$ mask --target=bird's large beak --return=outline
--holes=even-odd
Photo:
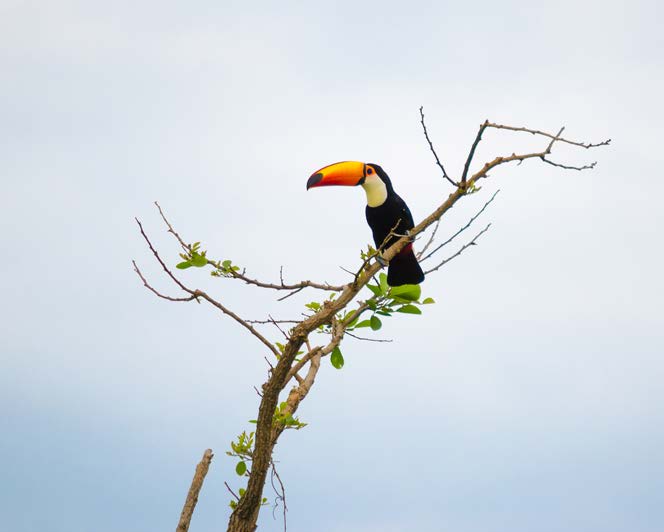
[[[365,178],[365,164],[361,162],[351,161],[346,161],[333,164],[320,169],[310,176],[307,182],[307,189],[315,187],[338,185],[336,186],[355,186],[363,183]]]

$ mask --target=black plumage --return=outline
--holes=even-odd
[[[387,198],[381,205],[374,207],[367,206],[365,211],[367,221],[372,231],[376,248],[386,249],[396,241],[401,236],[414,227],[413,217],[408,207],[402,198],[395,192],[390,179],[386,172],[378,165],[372,163],[366,166],[374,168],[378,176],[383,182],[387,190]],[[424,274],[413,251],[412,244],[408,244],[389,262],[387,282],[391,286],[399,286],[405,284],[420,284],[424,279]],[[390,232],[395,233],[388,238]]]

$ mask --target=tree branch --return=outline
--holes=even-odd
[[[241,318],[239,316],[203,291],[198,289],[190,289],[177,279],[158,254],[144,230],[140,221],[136,218],[141,234],[156,259],[173,282],[182,290],[192,296],[191,298],[174,299],[163,296],[147,284],[149,289],[161,297],[171,300],[182,301],[188,301],[201,298],[208,302],[241,325],[257,338],[278,357],[279,353],[275,346],[272,344],[249,323]],[[147,283],[136,267],[135,269],[145,284]]]
[[[253,532],[260,508],[262,492],[272,460],[272,453],[280,435],[288,425],[275,416],[280,394],[294,377],[298,382],[288,393],[285,407],[280,407],[279,412],[292,415],[313,386],[322,358],[332,352],[342,340],[349,324],[367,309],[368,302],[361,302],[354,313],[341,320],[337,317],[384,266],[377,261],[366,260],[351,282],[338,286],[308,281],[287,285],[280,269],[280,283],[266,283],[247,277],[244,272],[221,266],[219,262],[207,261],[221,271],[221,275],[242,280],[246,283],[265,288],[289,291],[286,298],[308,287],[338,292],[336,299],[326,301],[319,310],[305,318],[288,331],[286,345],[279,351],[246,320],[242,319],[203,291],[190,289],[177,279],[160,258],[137,219],[142,234],[156,259],[173,282],[191,297],[187,298],[169,298],[151,288],[136,266],[134,268],[146,287],[160,297],[175,301],[183,301],[204,299],[235,320],[248,330],[276,355],[277,361],[270,371],[268,380],[263,385],[256,427],[251,470],[246,490],[240,498],[229,520],[229,530],[236,532]],[[439,224],[441,218],[463,197],[477,190],[476,181],[488,177],[489,170],[505,163],[535,158],[562,168],[579,170],[593,167],[569,167],[546,160],[555,142],[563,142],[585,148],[607,145],[610,141],[595,144],[574,142],[561,137],[562,129],[555,135],[537,130],[500,125],[486,121],[481,125],[469,152],[460,183],[456,183],[448,176],[434,149],[427,132],[422,108],[420,108],[421,122],[427,142],[444,177],[456,187],[438,207],[405,235],[391,235],[387,249],[379,248],[383,262],[388,262],[432,224]],[[548,146],[542,151],[493,158],[471,176],[470,168],[483,133],[488,127],[518,131],[524,131],[550,139]],[[310,348],[309,335],[323,326],[330,326],[331,338],[327,345]],[[478,240],[490,228],[489,224],[456,252],[426,273],[434,271],[460,254]],[[428,258],[472,224],[494,198],[495,194],[470,221],[467,225],[424,258]],[[186,244],[172,228],[159,208],[165,222],[182,247],[190,253],[196,251]],[[309,351],[298,360],[300,350],[305,343]],[[307,374],[303,377],[297,373],[308,364]],[[425,251],[433,241],[434,233]],[[268,322],[277,325],[278,320]]]
[[[489,122],[485,122],[486,127],[490,127],[496,129],[510,130],[510,131],[531,133],[533,135],[537,135],[547,137],[555,141],[559,141],[565,143],[575,146],[587,149],[594,148],[602,146],[606,146],[610,144],[611,138],[598,143],[588,143],[573,141],[563,138],[561,138],[557,135],[553,135],[547,132],[523,127],[517,127],[494,123]]]
[[[430,150],[434,156],[437,165],[441,170],[444,178],[454,186],[459,186],[448,175],[444,167],[440,161],[438,156],[432,143],[429,137],[425,123],[423,109],[422,105],[419,110],[421,119],[420,121],[422,126],[425,137],[429,146]]]
[[[419,262],[423,262],[432,256],[446,245],[453,241],[457,236],[470,227],[470,226],[484,211],[490,203],[492,203],[496,196],[500,192],[499,188],[492,196],[475,215],[471,217],[467,224],[465,225],[445,241],[434,249],[434,250],[423,258],[418,258]]]
[[[202,458],[195,470],[195,473],[191,483],[176,531],[177,532],[187,532],[189,528],[191,519],[198,500],[198,497],[209,468],[212,459],[214,455],[211,449],[206,449]]]
[[[487,119],[480,127],[477,134],[475,139],[472,145],[468,156],[465,163],[464,168],[462,175],[461,183],[464,185],[466,184],[467,176],[471,162],[474,157],[475,151],[482,137],[484,131],[488,125],[488,120]]]
[[[553,166],[564,169],[569,170],[575,170],[580,171],[589,169],[593,169],[596,165],[597,161],[591,163],[587,165],[579,166],[573,166],[561,164],[542,157],[542,161]]]
[[[476,235],[475,235],[471,241],[465,244],[455,253],[449,257],[445,259],[440,263],[436,266],[425,272],[427,274],[437,270],[444,265],[460,255],[464,251],[469,247],[475,245],[480,236],[490,229],[491,223],[489,224]]]
[[[390,343],[394,340],[388,339],[377,339],[364,337],[356,335],[350,332],[346,331],[346,333],[345,334],[349,336],[358,340],[373,342],[382,343]]]
[[[131,261],[134,267],[134,270],[142,281],[145,287],[154,293],[154,294],[163,299],[174,302],[186,302],[194,300],[195,296],[191,296],[182,298],[178,298],[165,295],[161,293],[151,286],[147,281],[141,272],[134,260]]]
[[[239,271],[231,270],[225,272],[224,277],[238,279],[243,281],[248,284],[263,288],[278,290],[300,290],[308,287],[328,291],[339,291],[343,290],[343,286],[333,285],[326,283],[319,283],[308,280],[302,281],[298,283],[288,284],[284,283],[283,278],[283,266],[280,270],[280,284],[270,283],[263,282],[249,277]],[[155,200],[155,204],[163,221],[167,227],[169,233],[173,234],[185,252],[191,253],[192,249],[191,245],[187,244],[175,230],[165,215],[159,204]],[[208,260],[208,264],[216,268],[220,268],[219,261]],[[284,298],[278,300],[286,299]]]

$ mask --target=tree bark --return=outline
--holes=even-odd
[[[201,489],[206,475],[208,471],[213,454],[211,449],[207,449],[204,454],[200,462],[197,466],[195,472],[181,515],[176,532],[187,532],[189,528],[190,523],[198,498]]]

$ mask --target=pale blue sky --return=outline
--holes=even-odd
[[[591,153],[560,149],[561,161],[600,161],[594,172],[568,173],[536,163],[494,171],[483,192],[453,210],[440,232],[451,235],[498,187],[502,191],[482,221],[494,223],[479,245],[424,282],[423,292],[437,301],[422,317],[402,316],[386,322],[382,334],[391,344],[344,343],[346,366],[340,373],[327,364],[300,413],[308,428],[284,435],[276,454],[287,489],[290,530],[333,532],[660,532],[664,527],[664,374],[661,138],[663,79],[662,7],[656,2],[457,3],[313,2],[39,2],[4,0],[0,3],[0,222],[2,229],[0,332],[0,508],[7,531],[122,532],[174,529],[195,463],[207,446],[217,452],[190,530],[200,532],[224,529],[228,513],[225,480],[237,487],[233,461],[223,455],[231,440],[256,415],[257,397],[252,387],[265,379],[264,353],[257,341],[205,305],[165,303],[145,291],[130,267],[134,258],[159,288],[171,289],[143,245],[132,218],[138,215],[172,264],[178,253],[151,204],[158,199],[186,240],[201,240],[214,256],[233,259],[258,276],[275,280],[282,264],[288,279],[311,278],[341,282],[369,238],[362,191],[351,189],[304,190],[311,171],[336,160],[355,159],[381,163],[419,221],[448,194],[421,134],[417,109],[424,104],[431,134],[450,172],[459,172],[479,123],[485,119],[554,130],[565,124],[569,136],[584,140],[614,139],[611,147]],[[272,296],[191,270],[182,277],[209,290],[246,317],[297,316],[308,295],[277,304]],[[478,151],[477,161],[535,146],[530,137],[490,132]],[[261,515],[260,530],[281,530],[268,509]]]

